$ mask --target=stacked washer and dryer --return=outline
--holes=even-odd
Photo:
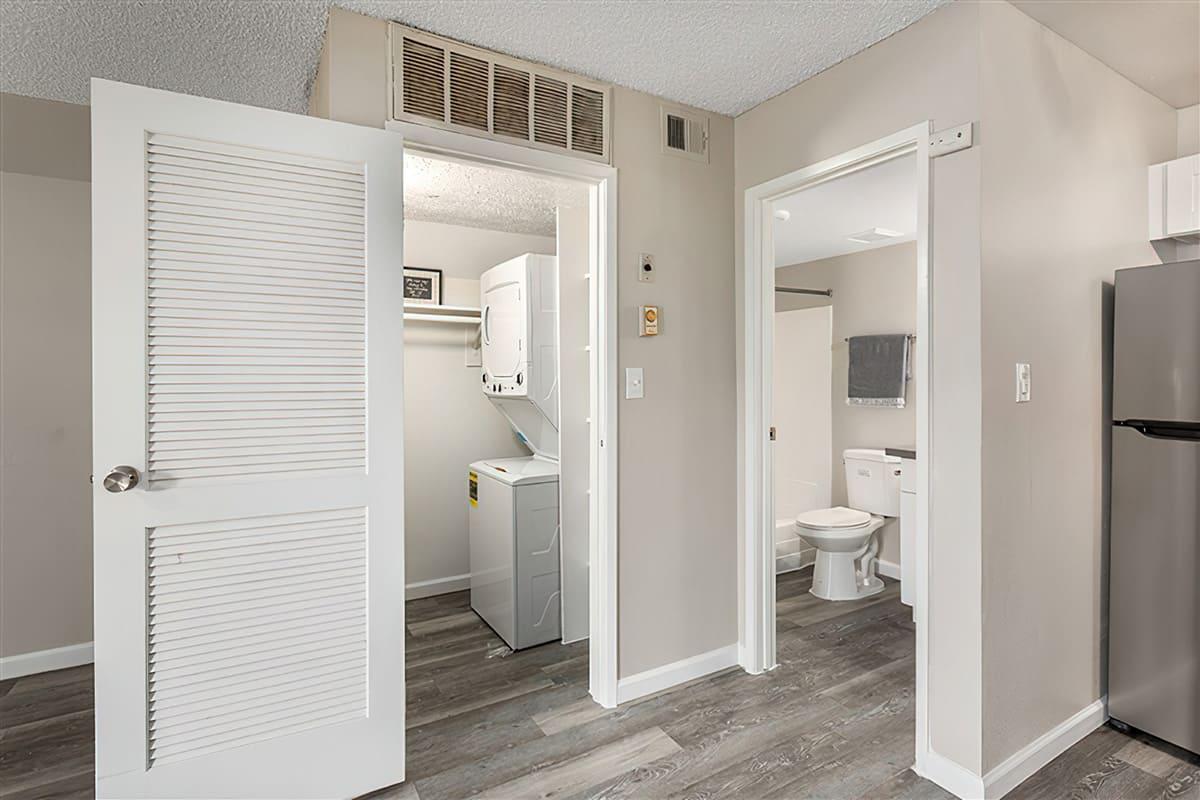
[[[561,638],[560,539],[559,535],[558,340],[557,258],[528,253],[491,268],[481,276],[481,308],[482,390],[533,453],[532,457],[484,459],[469,465],[469,530],[471,607],[514,651]]]

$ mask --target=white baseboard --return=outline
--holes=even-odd
[[[926,752],[921,764],[913,768],[919,775],[935,783],[963,800],[998,800],[1100,726],[1107,720],[1107,698],[1101,698],[1088,705],[1031,742],[981,777],[955,762],[933,751]]]
[[[652,694],[739,664],[737,643],[623,678],[619,679],[617,690],[617,702],[622,703]]]
[[[968,769],[938,753],[930,750],[924,754],[923,763],[913,768],[918,775],[936,784],[947,791],[964,800],[984,800],[984,783],[982,778]]]
[[[901,569],[899,564],[889,561],[877,560],[877,570],[878,574],[895,580],[901,580]]]
[[[406,601],[464,590],[470,588],[470,574],[465,574],[406,584]]]
[[[1102,697],[1086,706],[1033,741],[989,771],[983,776],[984,794],[985,800],[998,800],[1100,726],[1108,719],[1106,697]]]
[[[38,673],[79,666],[93,662],[94,658],[93,642],[86,642],[80,644],[10,656],[0,657],[0,681]]]

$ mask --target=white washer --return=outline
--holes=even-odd
[[[481,460],[469,465],[469,530],[471,607],[514,651],[560,638],[560,592],[558,463],[535,456],[531,457]]]

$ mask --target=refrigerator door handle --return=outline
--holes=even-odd
[[[1181,423],[1134,419],[1114,421],[1114,426],[1128,427],[1149,438],[1182,441],[1191,441],[1200,442],[1200,423]]]

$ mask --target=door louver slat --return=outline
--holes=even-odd
[[[148,481],[194,480],[239,476],[277,476],[320,469],[365,467],[365,280],[364,220],[365,186],[361,167],[300,157],[289,163],[279,154],[154,134],[147,139],[147,223]],[[247,428],[285,425],[290,426],[273,440],[237,442]],[[337,222],[314,222],[309,211],[320,208],[337,208]],[[231,197],[252,190],[255,212],[246,214]],[[203,440],[180,438],[179,430],[204,431]],[[313,428],[354,433],[336,438],[316,434]],[[203,196],[183,191],[203,187]]]
[[[609,120],[610,88],[576,76],[439,37],[393,23],[390,28],[392,52],[392,115],[396,119],[487,136],[515,139],[538,149],[566,152],[588,160],[609,161]],[[247,190],[253,190],[253,174],[245,179]]]
[[[365,716],[367,707],[365,566],[367,526],[365,509],[358,507],[203,523],[161,526],[147,529],[148,669],[147,759],[150,766]],[[236,603],[228,603],[230,579],[241,574],[252,580],[251,591],[239,593]],[[322,590],[324,602],[314,609],[295,588],[309,584]],[[332,585],[327,578],[333,562],[344,567]],[[285,583],[269,579],[283,565],[289,572]]]
[[[445,120],[445,51],[440,48],[405,37],[403,49],[403,71],[404,77],[403,108],[405,112],[438,120]]]
[[[534,127],[533,136],[535,142],[567,148],[567,85],[563,82],[540,75],[535,75],[534,84],[534,110],[533,121]]]

